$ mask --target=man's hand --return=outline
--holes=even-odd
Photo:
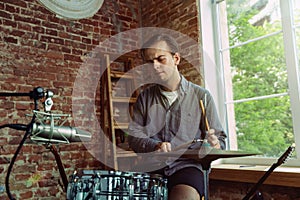
[[[171,143],[167,142],[161,142],[157,144],[155,149],[159,152],[170,152],[171,150]]]
[[[214,129],[210,129],[208,132],[207,136],[207,140],[208,142],[211,146],[212,147],[218,149],[220,149],[221,148],[220,143],[217,136],[215,135],[215,131]]]

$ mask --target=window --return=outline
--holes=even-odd
[[[231,150],[241,150],[262,153],[259,157],[276,158],[280,156],[290,144],[294,143],[300,147],[300,128],[299,124],[300,114],[299,54],[300,44],[300,2],[296,0],[218,0],[211,1],[206,0],[200,1],[201,17],[201,26],[203,42],[204,59],[204,74],[206,87],[212,92],[218,106],[219,114],[229,136],[228,145]],[[296,147],[295,159],[288,161],[294,166],[300,158],[300,149]],[[257,158],[257,162],[262,159]],[[214,46],[214,49],[209,46]]]

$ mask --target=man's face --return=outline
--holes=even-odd
[[[162,41],[156,43],[152,45],[147,49],[145,50],[144,54],[144,58],[145,62],[151,64],[152,68],[151,68],[154,73],[154,75],[158,77],[160,81],[165,82],[167,82],[176,76],[178,71],[177,66],[179,64],[180,58],[178,52],[173,55],[172,55],[169,48],[166,43],[166,42]]]

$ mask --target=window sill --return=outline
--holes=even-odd
[[[209,178],[212,180],[218,180],[231,181],[240,182],[253,183],[257,183],[260,178],[266,173],[271,166],[253,165],[247,165],[225,164],[214,164],[210,173]],[[264,184],[273,185],[292,187],[300,187],[300,167],[290,167],[280,166],[276,168],[264,182]]]

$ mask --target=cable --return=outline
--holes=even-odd
[[[8,127],[8,128],[12,128],[13,129],[26,131],[27,129],[27,125],[21,124],[4,124],[6,125],[2,125],[1,124],[0,129]]]
[[[18,147],[12,159],[8,168],[8,169],[5,181],[6,192],[10,200],[15,200],[15,198],[13,198],[11,193],[10,191],[9,184],[9,180],[10,174],[12,170],[14,164],[21,149],[25,142],[27,138],[30,134],[31,132],[32,126],[35,120],[35,115],[33,115],[32,119],[29,125],[27,127],[26,125],[26,130],[25,134]],[[24,128],[25,125],[19,124],[5,124],[7,125],[3,125],[5,127],[13,127],[15,126],[13,125],[18,125],[14,127],[16,127]],[[2,127],[1,125],[1,129]]]

